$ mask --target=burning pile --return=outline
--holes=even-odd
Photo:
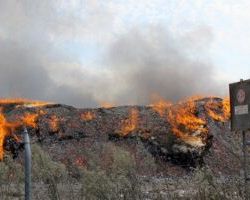
[[[121,136],[125,136],[134,131],[135,131],[138,125],[138,115],[139,113],[137,109],[132,108],[129,113],[129,115],[128,119],[124,120],[122,120],[121,131],[120,129]]]
[[[176,104],[172,104],[161,99],[157,102],[148,106],[133,106],[115,107],[92,109],[78,109],[64,105],[30,101],[24,100],[0,100],[0,159],[3,159],[5,146],[7,140],[11,139],[17,143],[20,143],[20,134],[22,126],[27,126],[32,137],[33,143],[39,141],[48,144],[59,141],[55,144],[60,145],[60,141],[76,139],[80,143],[85,144],[85,141],[91,138],[105,141],[109,140],[116,141],[117,139],[138,138],[148,147],[147,149],[155,156],[161,155],[165,158],[179,160],[183,165],[183,157],[189,163],[196,163],[196,160],[202,159],[203,154],[211,145],[211,132],[208,125],[209,121],[220,122],[224,122],[228,120],[230,116],[229,111],[229,103],[228,99],[212,98],[201,98],[195,97]]]
[[[14,123],[8,122],[7,121],[1,110],[0,111],[0,157],[1,161],[3,159],[4,151],[4,143],[6,138],[11,135],[16,139],[17,142],[18,140],[18,139],[13,133],[12,135],[13,130],[14,129],[20,125],[18,123]]]
[[[208,134],[208,126],[207,128],[208,121],[207,117],[208,117],[216,121],[225,122],[229,120],[230,116],[230,107],[228,98],[222,99],[223,100],[213,97],[208,98],[196,97],[192,97],[183,102],[178,103],[174,105],[166,101],[161,100],[156,103],[151,105],[154,110],[158,112],[161,117],[165,116],[168,121],[171,125],[172,131],[175,135],[191,145],[198,145],[198,146],[202,145],[204,137]],[[206,112],[202,113],[199,113],[199,109],[196,102],[203,104]]]
[[[20,142],[20,141],[19,137],[15,134],[16,129],[17,129],[23,126],[28,126],[34,128],[36,127],[36,120],[39,115],[38,113],[34,113],[24,112],[23,115],[17,116],[14,121],[8,120],[6,118],[4,113],[4,109],[7,109],[14,106],[16,108],[21,107],[19,106],[26,107],[38,107],[43,106],[49,104],[49,103],[42,102],[38,101],[33,101],[22,99],[1,99],[0,102],[1,107],[0,108],[0,160],[2,160],[4,155],[4,147],[5,139],[8,137],[12,137],[16,142]]]

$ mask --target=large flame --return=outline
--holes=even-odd
[[[12,122],[13,121],[8,121],[5,115],[4,114],[3,110],[0,106],[0,160],[4,159],[3,158],[4,152],[4,144],[6,137],[10,136],[16,140],[17,141],[21,140],[14,134],[15,130],[23,126],[23,125],[34,128],[37,126],[37,120],[38,116],[45,113],[44,111],[40,110],[36,113],[29,113],[29,112],[22,114],[19,115],[21,116],[17,116],[16,121]],[[0,99],[0,104],[4,105],[7,104],[16,104],[16,107],[22,106],[27,107],[37,107],[46,105],[51,103],[46,102],[29,100],[30,99]]]
[[[208,130],[206,126],[206,121],[195,114],[197,113],[195,101],[193,99],[189,99],[184,103],[180,103],[176,105],[171,107],[168,111],[167,115],[167,119],[171,125],[172,129],[172,131],[177,137],[182,139],[183,140],[187,143],[193,146],[203,146],[203,142],[202,140],[204,137],[208,132]]]
[[[129,113],[129,115],[128,119],[122,121],[120,133],[121,133],[121,135],[125,136],[127,135],[136,129],[138,124],[139,113],[137,109],[133,108],[132,108]]]
[[[193,146],[204,146],[204,140],[208,133],[207,122],[208,116],[214,120],[224,122],[230,118],[230,108],[229,97],[222,100],[216,100],[211,97],[210,100],[204,97],[204,108],[206,111],[207,115],[199,116],[199,114],[196,101],[201,100],[203,97],[194,97],[184,101],[180,102],[174,105],[167,101],[165,101],[161,98],[156,102],[149,106],[160,115],[164,119],[170,123],[172,133],[185,142]],[[1,107],[0,108],[0,160],[3,159],[4,151],[4,142],[6,137],[10,136],[17,140],[20,140],[14,134],[15,130],[23,126],[24,125],[32,128],[36,128],[39,115],[40,116],[46,114],[43,108],[35,108],[36,112],[32,111],[23,113],[16,117],[15,116],[16,121],[10,121],[4,113]],[[134,131],[138,128],[139,120],[139,111],[135,108],[131,108],[129,112],[127,119],[121,121],[121,125],[118,133],[122,136],[126,136]],[[47,105],[49,103],[22,99],[0,99],[0,104],[16,104],[15,107],[23,106],[34,107]],[[55,133],[59,128],[59,119],[53,114],[50,119],[50,129]],[[89,111],[85,111],[80,116],[82,120],[87,121],[95,119],[96,117],[95,113]]]
[[[172,105],[172,103],[161,98],[162,99],[160,99],[149,106],[152,107],[157,113],[158,111],[158,113],[162,118],[166,113],[167,109]]]
[[[203,139],[206,138],[207,132],[208,134],[207,123],[205,117],[198,116],[197,113],[196,101],[206,98],[199,96],[193,96],[186,100],[180,102],[173,106],[170,101],[166,101],[161,98],[156,102],[150,105],[151,108],[157,112],[160,116],[165,118],[171,124],[172,132],[179,138],[189,144],[195,146],[203,146]],[[221,101],[215,101],[213,97],[205,103],[204,107],[207,112],[208,116],[214,120],[218,121],[223,122],[227,121],[230,117],[230,105],[229,98],[225,98]]]
[[[205,104],[205,108],[209,116],[214,120],[218,121],[223,122],[227,121],[230,117],[230,105],[229,98],[225,98],[221,101],[213,101],[212,99]]]
[[[14,129],[15,129],[20,126],[20,123],[16,122],[8,122],[5,117],[2,111],[2,109],[0,109],[0,160],[4,159],[3,158],[4,152],[4,142],[6,137],[12,135]],[[15,136],[13,137],[17,140],[19,139]]]
[[[0,99],[0,104],[16,104],[23,105],[29,107],[35,107],[44,106],[49,104],[53,104],[50,102],[38,101],[27,99],[20,98],[12,99],[4,98],[6,99]]]

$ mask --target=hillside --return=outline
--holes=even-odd
[[[79,179],[84,170],[103,170],[106,174],[110,170],[114,173],[120,169],[116,165],[131,169],[135,175],[148,181],[147,188],[155,181],[149,177],[159,177],[164,178],[176,177],[171,181],[181,180],[185,177],[192,177],[197,170],[204,167],[210,170],[214,177],[238,177],[240,170],[240,134],[230,132],[228,102],[222,99],[215,98],[195,98],[176,104],[160,101],[148,106],[125,106],[105,108],[85,109],[78,109],[70,106],[58,104],[36,104],[32,102],[1,102],[1,118],[0,122],[1,136],[3,147],[1,156],[4,163],[9,156],[15,157],[13,162],[22,165],[23,149],[22,130],[25,125],[31,137],[32,145],[35,149],[33,154],[35,158],[37,151],[49,157],[47,163],[63,166],[67,172],[62,172],[72,178]],[[165,184],[159,183],[159,187]],[[47,170],[51,170],[50,166]]]

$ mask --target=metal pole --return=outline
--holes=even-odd
[[[242,131],[242,134],[243,138],[242,136],[243,142],[242,140],[243,147],[242,152],[243,150],[243,163],[244,175],[245,183],[247,179],[246,166],[246,138],[245,131]]]
[[[248,166],[247,159],[247,146],[246,135],[246,131],[242,131],[243,139],[243,150],[242,148],[243,152],[243,164],[244,174],[245,188],[244,186],[245,192],[244,190],[245,194],[245,199],[249,199],[248,183],[250,181],[248,175],[248,169],[247,164]]]
[[[26,126],[24,129],[24,137],[25,153],[25,200],[31,200],[31,155],[30,140],[27,129],[26,130]]]

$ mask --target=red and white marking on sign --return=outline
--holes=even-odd
[[[243,89],[239,89],[237,93],[237,99],[239,103],[243,103],[245,100],[246,95],[244,90]]]

